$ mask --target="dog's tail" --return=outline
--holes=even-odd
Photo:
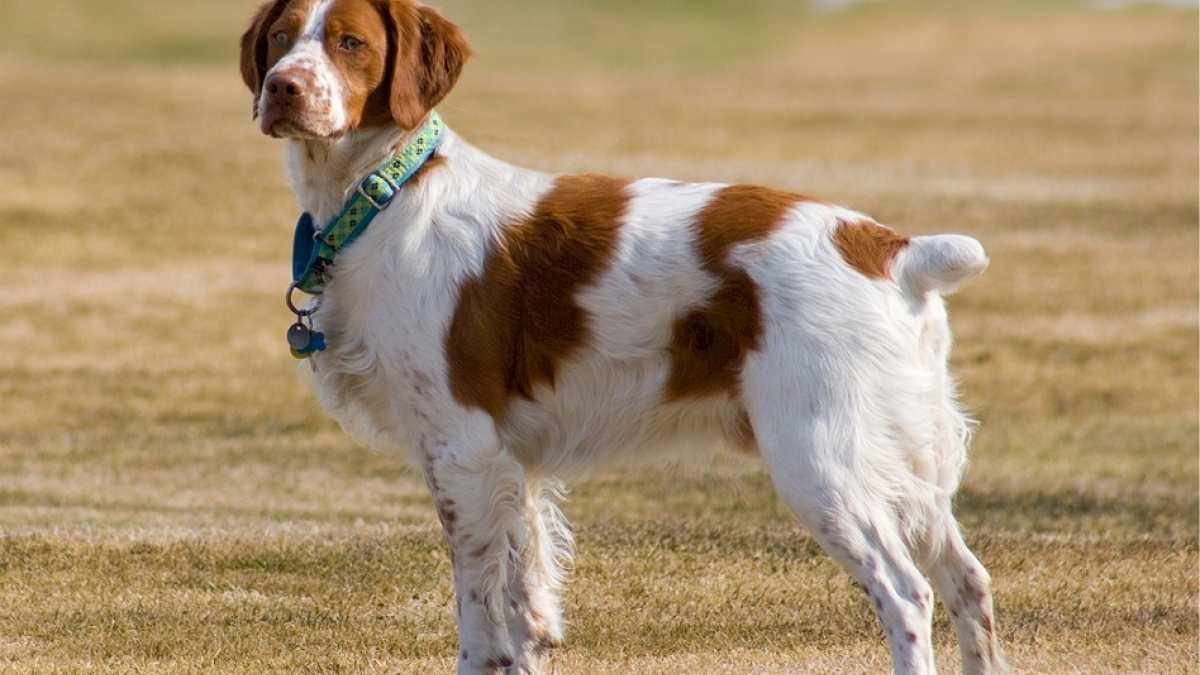
[[[939,296],[953,292],[987,269],[989,261],[982,244],[972,237],[952,234],[910,237],[892,259],[890,271],[913,315],[917,328],[915,335],[922,365],[913,370],[901,370],[894,386],[910,394],[903,405],[891,408],[895,419],[903,419],[908,439],[918,439],[907,446],[906,463],[921,480],[913,482],[908,509],[902,517],[907,537],[926,564],[936,560],[941,550],[937,535],[957,527],[946,504],[959,485],[967,460],[967,451],[975,424],[956,400],[956,382],[947,367],[952,338],[945,307]],[[938,489],[929,491],[930,484]]]
[[[988,267],[989,261],[982,245],[974,238],[963,235],[948,234],[912,237],[896,254],[891,265],[892,276],[907,294],[916,301],[930,292],[945,294],[954,292],[969,280],[979,275]]]

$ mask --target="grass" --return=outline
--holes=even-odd
[[[994,261],[989,273],[950,301],[964,392],[983,423],[957,507],[970,541],[995,576],[1000,632],[1016,668],[1027,673],[1197,673],[1198,553],[1198,55],[1195,11],[1139,6],[1101,12],[1073,2],[889,0],[832,12],[788,0],[682,2],[449,0],[440,7],[466,28],[478,54],[442,112],[460,133],[500,157],[540,168],[766,183],[851,204],[909,233],[956,230],[981,237]],[[148,0],[6,0],[0,10],[0,240],[8,279],[0,308],[0,673],[451,673],[455,644],[448,562],[424,487],[398,460],[353,447],[299,385],[282,337],[290,318],[282,302],[295,208],[283,176],[280,145],[256,133],[233,53],[254,2],[161,3]],[[755,460],[720,457],[652,471],[619,469],[576,487],[565,509],[580,538],[578,569],[568,592],[569,644],[553,658],[554,673],[882,673],[891,666],[873,617],[849,579],[793,523]],[[957,661],[947,619],[937,614],[938,661],[952,673]]]

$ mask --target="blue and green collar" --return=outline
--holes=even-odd
[[[417,171],[432,154],[442,139],[445,127],[439,114],[435,111],[430,113],[428,121],[390,162],[364,178],[338,215],[323,229],[317,231],[310,213],[302,214],[295,231],[293,250],[293,280],[295,288],[310,294],[320,294],[325,288],[327,268],[333,264],[339,250],[360,236],[379,212],[386,209],[403,184]]]
[[[294,357],[305,358],[325,349],[324,335],[312,328],[311,317],[315,309],[297,309],[290,298],[296,289],[312,295],[319,295],[325,290],[328,268],[332,266],[339,251],[360,236],[379,212],[386,209],[400,189],[430,157],[443,139],[445,126],[437,111],[431,111],[427,122],[392,160],[362,180],[339,214],[323,229],[316,229],[312,215],[304,212],[296,226],[293,244],[293,281],[287,292],[287,305],[298,319],[289,329],[287,337]]]

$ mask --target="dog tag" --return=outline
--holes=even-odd
[[[301,323],[297,322],[288,329],[286,338],[289,345],[293,350],[303,350],[308,347],[312,336],[312,331]]]

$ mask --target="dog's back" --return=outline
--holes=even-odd
[[[983,271],[987,261],[977,241],[963,236],[902,237],[862,215],[794,194],[746,185],[693,184],[655,179],[628,181],[597,176],[563,176],[540,197],[527,216],[499,227],[479,275],[469,281],[447,336],[452,385],[462,401],[493,413],[510,450],[536,473],[570,477],[621,459],[643,459],[673,452],[698,453],[720,440],[740,449],[757,449],[756,428],[745,394],[747,389],[802,389],[817,376],[796,371],[806,352],[863,372],[841,380],[846,387],[882,388],[855,396],[898,401],[922,389],[922,404],[953,408],[951,386],[917,386],[918,381],[948,382],[944,366],[950,338],[939,294]],[[754,363],[769,363],[776,351],[799,351],[758,374]],[[887,391],[883,380],[891,370],[903,370],[896,392]]]

